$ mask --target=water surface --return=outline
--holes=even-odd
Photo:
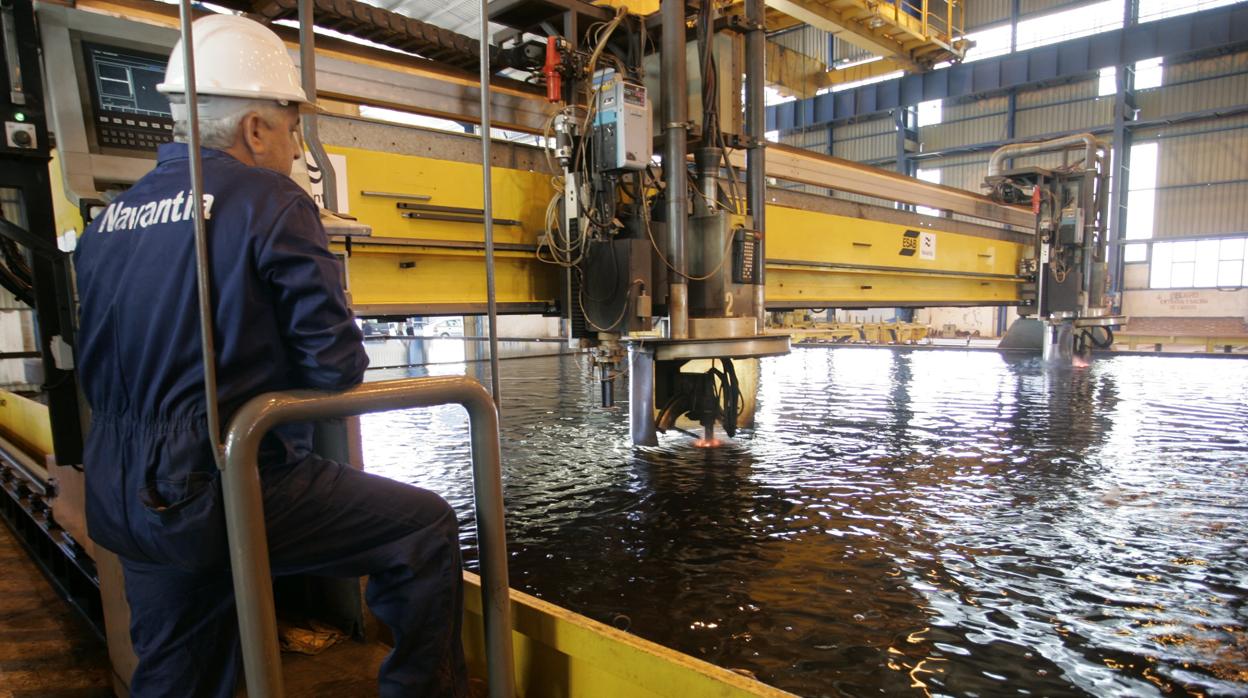
[[[564,607],[805,696],[946,695],[1248,695],[1248,360],[1115,356],[1084,370],[1046,372],[1035,358],[1008,358],[993,352],[810,348],[763,362],[757,427],[721,449],[695,449],[684,435],[663,437],[660,448],[635,449],[628,444],[627,413],[597,408],[597,390],[584,357],[527,358],[502,362],[504,472],[512,585]],[[441,492],[457,508],[469,564],[475,557],[466,418],[458,407],[367,416],[364,427],[367,469]],[[429,373],[467,373],[488,383],[483,364],[430,366]]]

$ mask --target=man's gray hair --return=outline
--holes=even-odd
[[[199,96],[198,101],[201,146],[221,150],[229,148],[237,141],[240,123],[246,115],[255,112],[272,125],[281,124],[281,118],[291,108],[280,105],[275,101],[221,96]],[[169,95],[174,124],[174,142],[187,143],[190,139],[189,118],[184,95]]]

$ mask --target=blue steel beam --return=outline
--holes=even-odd
[[[986,95],[1016,88],[1073,78],[1092,73],[1106,67],[1133,64],[1140,60],[1230,49],[1248,45],[1248,2],[1123,28],[1047,46],[967,63],[768,107],[766,129],[783,131],[819,126],[917,104],[928,100]]]

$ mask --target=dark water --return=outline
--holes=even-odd
[[[806,696],[845,695],[1248,695],[1248,360],[1121,357],[1097,361],[1090,369],[1047,373],[1035,359],[1008,359],[991,352],[802,349],[763,364],[757,430],[718,450],[694,449],[686,436],[667,437],[659,449],[632,449],[624,411],[600,411],[583,358],[529,358],[503,362],[503,445],[513,586],[599,620]],[[470,524],[471,502],[465,419],[458,407],[367,417],[364,430],[368,469],[442,492]],[[434,373],[461,373],[465,366],[431,368]],[[464,525],[464,544],[475,545],[472,528]]]

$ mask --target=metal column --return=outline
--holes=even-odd
[[[675,268],[670,281],[668,302],[669,336],[675,339],[688,338],[688,293],[685,243],[688,212],[686,172],[688,113],[687,90],[685,0],[661,0],[661,66],[662,128],[664,133],[663,176],[666,187],[667,225],[671,265]]]
[[[218,403],[215,358],[213,309],[211,299],[211,262],[203,209],[203,180],[194,57],[192,24],[193,19],[191,0],[182,0],[179,4],[186,104],[189,133],[188,151],[191,179],[192,196],[195,203],[191,208],[193,214],[200,328],[207,424],[215,461],[219,469],[225,465],[221,440],[222,435]]]
[[[766,148],[765,129],[765,51],[764,0],[746,0],[746,18],[750,28],[746,35],[746,99],[745,120],[746,136],[750,143],[747,155],[747,205],[753,226],[760,237],[758,274],[754,297],[757,332],[761,334],[765,330],[766,310],[765,302],[766,232],[765,228],[766,188],[765,159]],[[829,126],[829,148],[831,141],[831,130]]]
[[[1135,73],[1133,64],[1120,64],[1116,71],[1117,90],[1114,104],[1111,167],[1111,182],[1112,190],[1109,206],[1108,267],[1111,278],[1109,293],[1113,299],[1114,312],[1121,312],[1121,292],[1124,288],[1123,279],[1125,272],[1125,247],[1122,242],[1126,241],[1130,182],[1131,151],[1133,143],[1133,133],[1129,122],[1134,122],[1137,109],[1135,103]],[[1124,11],[1124,28],[1137,24],[1139,15],[1139,0],[1126,0]]]
[[[493,224],[490,89],[490,46],[488,12],[488,0],[481,0],[480,5],[480,113],[480,134],[482,145],[483,206],[489,349],[491,391],[496,408],[501,410],[501,398],[499,376],[497,331],[497,313]]]
[[[639,344],[631,344],[628,349],[629,365],[629,385],[630,397],[629,408],[630,432],[634,446],[657,446],[657,436],[654,411],[654,357],[653,350]]]

